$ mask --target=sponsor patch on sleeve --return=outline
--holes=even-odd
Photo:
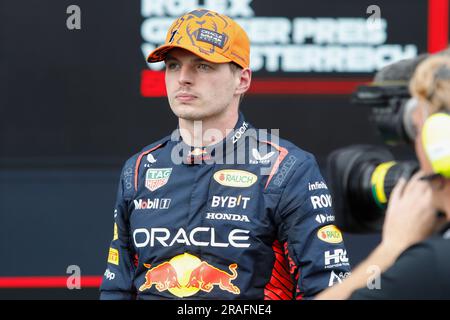
[[[109,249],[108,262],[109,263],[113,263],[111,264],[119,265],[119,253],[117,249],[111,248]]]
[[[336,244],[340,243],[343,241],[342,234],[338,228],[336,226],[332,225],[327,225],[329,226],[322,227],[317,233],[317,237],[324,242]]]

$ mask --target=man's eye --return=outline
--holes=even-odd
[[[210,70],[211,68],[209,65],[205,64],[199,64],[198,67],[200,70]]]
[[[171,62],[173,63],[168,63],[166,64],[166,68],[169,70],[176,70],[179,66],[179,64],[177,63]]]

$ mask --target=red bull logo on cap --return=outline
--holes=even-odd
[[[211,292],[215,286],[222,290],[227,291],[233,294],[239,294],[241,290],[230,281],[236,279],[238,274],[236,270],[238,267],[237,263],[230,264],[228,268],[231,273],[221,270],[206,262],[188,253],[184,253],[173,258],[170,261],[162,263],[152,269],[150,265],[144,264],[145,268],[149,268],[145,276],[145,283],[139,287],[139,291],[142,292],[149,289],[154,285],[157,290],[161,292],[167,290],[174,295],[181,298],[191,296],[200,291]]]

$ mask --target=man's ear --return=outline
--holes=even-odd
[[[252,73],[250,69],[248,68],[244,68],[246,69],[241,70],[239,74],[240,74],[239,78],[239,82],[235,92],[235,94],[239,95],[243,94],[248,91],[249,87],[250,88]]]

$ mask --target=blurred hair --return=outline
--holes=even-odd
[[[448,48],[447,48],[438,52],[435,53],[435,55],[445,55],[450,56],[450,47]]]
[[[413,96],[421,100],[427,101],[429,105],[429,113],[435,113],[443,109],[450,113],[450,55],[444,54],[439,55],[434,55],[429,57],[419,64],[410,82],[410,91]]]

